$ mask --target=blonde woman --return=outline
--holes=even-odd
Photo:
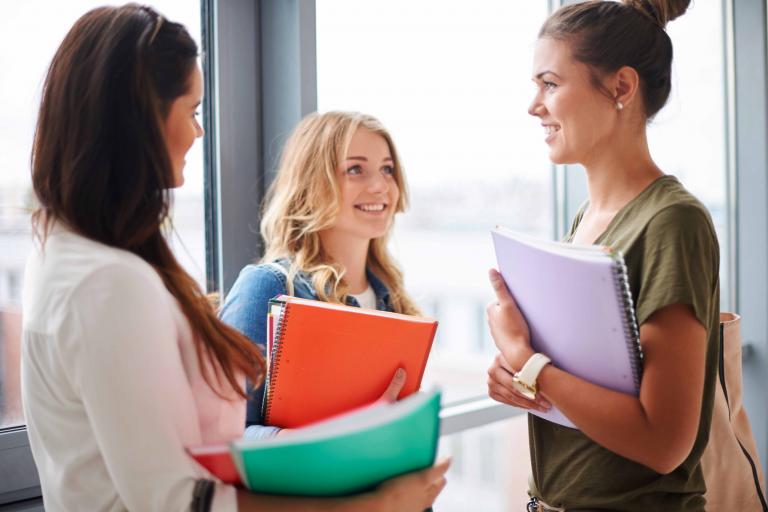
[[[263,347],[265,342],[268,300],[281,294],[407,314],[418,314],[417,307],[405,292],[401,273],[387,250],[387,241],[395,214],[404,210],[407,203],[405,178],[391,136],[377,119],[364,114],[345,112],[310,114],[300,122],[286,143],[277,176],[268,193],[260,229],[266,244],[265,254],[259,265],[248,265],[242,270],[223,306],[222,319],[242,332],[254,343]],[[262,426],[260,406],[263,396],[263,387],[254,392],[249,402],[246,422],[248,437],[274,436],[280,429]],[[405,377],[399,371],[393,382],[394,387]]]

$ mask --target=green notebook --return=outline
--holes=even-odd
[[[393,404],[379,403],[269,439],[235,441],[231,445],[232,458],[245,486],[252,491],[262,493],[321,496],[336,496],[364,491],[391,477],[430,466],[435,461],[439,431],[440,392],[436,390],[425,393],[418,393]]]

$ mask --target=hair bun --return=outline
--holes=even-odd
[[[690,4],[691,0],[622,0],[623,3],[636,9],[656,22],[661,28],[665,28],[668,23],[685,13]]]

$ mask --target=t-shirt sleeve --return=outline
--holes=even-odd
[[[641,251],[642,259],[640,281],[636,307],[638,324],[642,325],[654,312],[672,304],[686,304],[691,306],[696,317],[702,325],[708,328],[719,271],[719,246],[708,215],[698,207],[691,205],[675,205],[666,208],[654,216],[647,226]]]

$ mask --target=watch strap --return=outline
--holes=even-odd
[[[538,375],[547,364],[551,363],[551,359],[545,355],[540,353],[536,353],[530,357],[521,370],[516,375],[518,380],[534,388],[535,388]]]

